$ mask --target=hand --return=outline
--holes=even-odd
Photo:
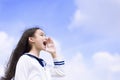
[[[46,47],[46,51],[50,53],[54,59],[56,56],[56,50],[55,45],[52,39],[50,38],[48,38],[47,41]]]

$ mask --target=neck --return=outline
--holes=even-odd
[[[31,54],[37,57],[39,57],[40,53],[40,50],[38,50],[34,48],[33,48],[28,52]]]

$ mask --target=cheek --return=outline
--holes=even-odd
[[[35,41],[35,45],[37,48],[41,48],[41,47],[43,44],[42,38],[43,37],[39,36],[36,35]]]
[[[37,39],[36,41],[36,45],[41,46],[43,43],[41,39]]]

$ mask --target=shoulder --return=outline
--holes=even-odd
[[[23,55],[19,58],[18,63],[29,64],[37,63],[35,62],[37,61],[33,58],[25,54]]]
[[[26,63],[31,62],[28,60],[32,59],[30,57],[26,55],[23,55],[19,58],[18,63]]]
[[[21,56],[18,61],[17,65],[25,67],[29,66],[27,67],[40,67],[40,65],[38,61],[36,59],[29,56],[25,54]]]
[[[29,66],[30,60],[29,62],[30,58],[26,55],[22,55],[19,59],[17,63],[17,68],[20,67],[24,68],[25,67]]]

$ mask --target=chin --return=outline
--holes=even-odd
[[[47,48],[42,48],[40,49],[45,51],[46,49]]]

